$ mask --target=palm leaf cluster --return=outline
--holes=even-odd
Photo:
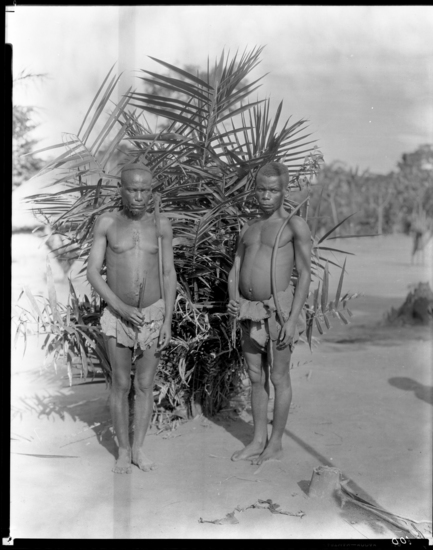
[[[41,296],[34,296],[28,287],[24,287],[16,305],[20,311],[18,318],[15,340],[22,334],[26,346],[27,332],[34,333],[43,338],[42,348],[55,367],[60,359],[67,365],[69,381],[72,385],[72,366],[79,364],[82,376],[87,377],[89,372],[95,374],[95,363],[102,369],[108,382],[111,382],[111,369],[99,325],[99,320],[101,312],[101,303],[94,299],[90,300],[86,295],[83,300],[77,296],[73,284],[69,281],[70,292],[67,305],[61,304],[57,299],[55,286],[49,260],[47,260],[47,276],[48,298]],[[20,299],[23,294],[27,297],[28,306],[24,307]]]
[[[130,89],[116,105],[111,99],[118,80],[111,69],[97,93],[76,135],[65,134],[63,142],[51,148],[61,148],[62,153],[41,171],[55,175],[50,191],[30,197],[33,210],[64,240],[56,255],[84,261],[84,270],[92,239],[93,224],[98,214],[121,207],[116,189],[122,165],[137,160],[146,163],[154,174],[154,190],[161,195],[161,211],[172,221],[175,262],[179,285],[174,318],[173,343],[163,358],[158,381],[162,385],[161,396],[174,410],[189,400],[199,399],[209,411],[215,412],[229,394],[235,392],[238,384],[241,361],[239,343],[232,342],[230,322],[224,312],[227,299],[227,274],[232,264],[238,231],[245,221],[258,215],[253,193],[255,174],[260,167],[271,161],[284,162],[289,169],[290,179],[289,188],[308,187],[322,160],[320,152],[306,133],[306,120],[281,123],[282,101],[272,117],[270,99],[249,101],[251,94],[257,90],[263,77],[241,84],[259,64],[262,48],[256,48],[239,56],[222,55],[204,79],[160,60],[151,58],[177,76],[173,78],[143,69],[142,81],[167,92],[167,96],[136,92]],[[323,241],[314,242],[313,273],[320,278],[324,272]],[[156,133],[150,126],[155,117],[164,120],[164,128]],[[285,205],[290,209],[297,205],[288,198]],[[314,308],[309,309],[310,318],[314,317]]]

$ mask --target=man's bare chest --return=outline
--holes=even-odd
[[[158,251],[156,231],[153,221],[146,221],[144,222],[133,222],[129,223],[119,222],[113,225],[107,233],[107,243],[110,250],[117,254],[121,254],[131,252],[140,252],[152,254],[156,254]]]
[[[250,248],[254,249],[262,247],[269,247],[271,250],[274,247],[278,233],[284,220],[276,220],[278,221],[266,222],[257,222],[249,227],[243,236],[243,243],[247,249]],[[285,247],[293,241],[293,232],[286,226],[284,229],[279,241],[279,248]]]

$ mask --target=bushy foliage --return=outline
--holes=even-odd
[[[403,304],[398,308],[393,308],[385,315],[385,323],[392,325],[426,325],[433,324],[433,293],[428,282],[424,283],[421,282],[408,294]]]

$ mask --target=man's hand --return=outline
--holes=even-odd
[[[296,324],[290,320],[286,321],[282,328],[276,345],[277,349],[282,350],[290,346],[291,350],[293,346],[293,342],[295,335],[296,328]]]
[[[140,310],[137,308],[123,303],[123,304],[118,307],[117,311],[124,319],[132,324],[137,327],[141,327],[144,322],[143,316]]]
[[[238,316],[240,309],[239,301],[233,300],[234,299],[230,300],[227,307],[227,311],[231,316],[236,317]]]
[[[167,347],[171,339],[171,325],[168,323],[164,323],[161,328],[159,336],[158,345],[157,350],[160,351]]]

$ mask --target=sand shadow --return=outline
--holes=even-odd
[[[310,480],[300,480],[297,484],[306,496],[308,496],[308,492],[309,488]]]
[[[389,384],[401,390],[414,392],[415,396],[419,399],[433,406],[433,387],[424,385],[410,378],[406,377],[393,377],[388,380]]]
[[[217,426],[224,428],[228,433],[237,439],[245,446],[250,443],[253,437],[253,427],[251,423],[246,421],[239,416],[235,416],[232,414],[219,413],[214,416],[206,416],[206,418]],[[237,449],[233,449],[234,453]]]
[[[73,434],[59,448],[68,453],[76,443],[96,437],[97,442],[115,457],[117,447],[113,437],[111,417],[109,407],[109,391],[103,374],[98,372],[89,375],[87,379],[83,378],[78,370],[73,368],[72,382],[71,386],[66,370],[34,372],[30,376],[30,381],[43,381],[46,391],[40,391],[36,393],[19,397],[12,409],[12,421],[16,415],[22,419],[24,414],[30,414],[40,419],[65,420],[70,417],[74,422],[79,421],[87,426],[78,432]]]

